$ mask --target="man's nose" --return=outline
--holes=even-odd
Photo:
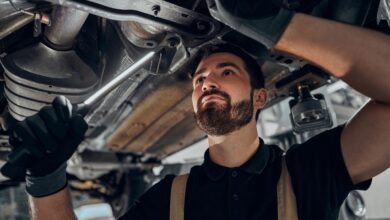
[[[202,86],[202,91],[204,92],[208,90],[219,89],[219,86],[216,80],[209,76],[205,78]]]

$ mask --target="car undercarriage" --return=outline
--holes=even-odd
[[[87,192],[88,196],[99,198],[110,203],[115,215],[119,215],[146,189],[166,173],[180,173],[198,161],[191,161],[166,164],[164,160],[204,139],[205,135],[197,126],[194,120],[191,100],[192,86],[190,76],[193,58],[200,49],[208,45],[227,43],[239,46],[256,59],[264,74],[269,100],[259,120],[258,126],[265,139],[287,149],[291,144],[304,141],[316,133],[344,122],[368,99],[324,71],[304,60],[271,51],[224,21],[213,0],[167,1],[157,0],[133,1],[77,0],[0,0],[0,155],[0,165],[4,162],[12,147],[8,142],[8,135],[14,123],[34,114],[59,95],[64,95],[74,104],[81,103],[150,51],[156,51],[157,55],[140,70],[136,72],[104,97],[100,102],[93,104],[85,118],[89,126],[86,137],[70,161],[67,170],[71,179],[70,184],[75,194]],[[286,6],[296,11],[375,30],[390,34],[390,2],[385,0],[353,0],[342,1],[330,0],[306,1],[292,1]],[[0,178],[2,187],[16,186],[19,182]]]

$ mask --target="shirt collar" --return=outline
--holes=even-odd
[[[270,155],[270,151],[268,146],[264,142],[260,137],[260,146],[254,155],[246,162],[242,166],[235,168],[251,174],[261,174],[267,164]],[[216,181],[224,176],[224,175],[230,168],[225,167],[217,164],[213,162],[210,158],[209,154],[209,150],[205,151],[203,167],[206,174],[211,180]]]

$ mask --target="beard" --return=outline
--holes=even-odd
[[[214,90],[210,90],[205,92],[199,99],[197,105],[198,112],[194,113],[195,119],[200,129],[207,133],[208,135],[217,136],[225,135],[237,130],[246,125],[250,122],[253,116],[253,89],[250,96],[249,100],[245,100],[232,104],[230,96],[226,93],[221,91]],[[208,95],[219,95],[227,102],[223,104],[218,104],[214,102],[207,103],[202,107],[201,99]]]

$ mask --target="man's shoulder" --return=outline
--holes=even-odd
[[[166,200],[165,199],[169,198],[172,182],[175,177],[175,175],[167,175],[147,190],[140,198],[140,202],[149,204],[156,200],[156,198],[162,199]]]
[[[269,149],[269,157],[268,162],[269,164],[274,163],[280,163],[281,158],[282,158],[284,153],[283,149],[276,145],[267,144],[267,146]]]
[[[185,172],[177,175],[169,174],[168,174],[152,187],[146,192],[152,194],[157,193],[157,191],[161,192],[162,191],[170,191],[173,181],[176,177],[184,175],[189,175],[193,176],[195,175],[199,175],[202,169],[202,165],[195,165],[188,171],[190,172]]]
[[[157,183],[155,184],[133,203],[131,207],[120,219],[135,219],[139,220],[154,219],[161,219],[163,220],[168,219],[171,184],[175,176],[173,175],[167,175]]]
[[[342,130],[344,126],[337,126],[339,127],[332,128],[314,136],[305,142],[291,146],[286,153],[286,160],[289,170],[293,175],[297,175],[303,173],[311,173],[315,176],[317,172],[321,173],[327,172],[334,167],[337,162],[340,168],[344,166],[344,162],[341,155],[341,149],[340,138]]]
[[[330,146],[330,145],[334,146],[338,146],[340,145],[340,141],[341,133],[345,125],[341,125],[328,130],[326,130],[312,137],[306,141],[300,144],[295,144],[290,147],[286,153],[287,155],[291,155],[295,153],[303,153],[309,151],[315,151],[317,148]]]

